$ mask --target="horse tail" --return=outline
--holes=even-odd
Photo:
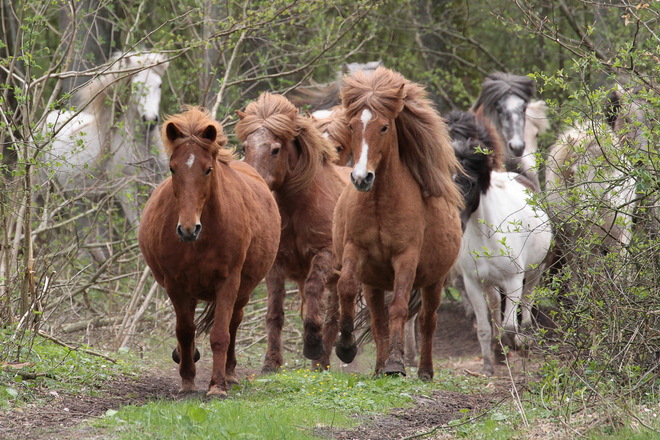
[[[214,318],[216,303],[215,301],[211,302],[207,302],[206,306],[195,322],[198,334],[205,333],[209,333],[213,326],[214,322]]]
[[[355,314],[355,328],[358,329],[363,328],[363,331],[357,339],[357,344],[362,345],[374,339],[373,338],[370,323],[370,312],[368,307],[363,307]],[[422,303],[422,298],[421,289],[414,289],[411,293],[408,304],[408,314],[407,321],[409,321],[417,315],[421,309]],[[390,303],[392,299],[393,293],[389,291],[386,291],[384,300],[386,305]]]

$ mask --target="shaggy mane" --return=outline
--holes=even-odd
[[[193,142],[207,151],[212,155],[215,155],[218,161],[226,164],[234,160],[234,151],[229,149],[224,148],[227,143],[227,138],[220,123],[213,119],[209,111],[200,107],[192,106],[184,106],[182,113],[176,115],[166,116],[161,127],[161,135],[167,155],[171,156],[177,147],[187,142]],[[183,136],[171,143],[167,136],[166,128],[169,123],[174,123],[181,132]],[[216,128],[217,136],[215,143],[201,137],[203,132],[209,125],[213,125]]]
[[[487,109],[486,113],[490,113],[489,110],[494,109],[496,103],[502,99],[505,95],[514,94],[529,103],[535,91],[535,84],[533,80],[526,76],[521,76],[500,72],[496,72],[487,76],[483,83],[481,92],[475,103],[472,107],[473,111],[481,107],[485,107]]]
[[[504,148],[500,137],[492,124],[485,118],[477,117],[474,113],[470,112],[453,111],[444,117],[446,121],[452,139],[460,138],[468,140],[472,139],[478,142],[482,149],[490,151],[488,164],[491,171],[503,171],[503,161]],[[480,154],[476,150],[473,154]]]
[[[346,123],[344,117],[344,109],[341,107],[334,107],[331,115],[326,118],[318,118],[313,120],[314,125],[318,130],[321,133],[327,132],[330,139],[332,139],[341,144],[344,149],[351,149],[351,143],[352,137],[350,128]]]
[[[371,76],[360,71],[351,77],[346,77],[342,93],[342,102],[346,112],[345,118],[349,120],[364,108],[395,121],[397,133],[400,159],[411,173],[421,188],[423,197],[444,197],[450,204],[462,207],[463,199],[460,191],[452,178],[461,168],[454,154],[451,142],[444,122],[428,98],[422,86],[407,80],[400,74],[380,66]]]
[[[337,153],[331,145],[314,126],[311,119],[301,116],[293,104],[284,96],[264,92],[259,96],[258,100],[250,102],[245,111],[245,115],[238,123],[236,127],[236,134],[240,141],[244,142],[247,137],[261,127],[267,128],[276,137],[285,141],[293,141],[299,150],[300,157],[296,166],[291,172],[288,182],[288,186],[292,192],[296,192],[304,188],[313,178],[316,173],[317,167],[327,162],[334,163],[337,159]]]

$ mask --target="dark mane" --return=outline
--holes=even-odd
[[[420,186],[423,197],[444,197],[451,205],[462,206],[462,195],[451,177],[461,168],[452,152],[451,143],[443,120],[421,86],[405,79],[401,74],[380,66],[372,75],[359,71],[353,76],[344,78],[345,84],[342,90],[342,102],[346,112],[345,119],[352,119],[361,109],[368,108],[373,112],[395,121],[398,139],[400,158]]]
[[[495,171],[502,171],[503,143],[492,125],[487,119],[478,117],[471,112],[454,111],[444,117],[453,142],[452,144],[457,158],[464,168],[467,174],[473,173],[478,175],[482,193],[486,193],[490,185],[490,172]]]
[[[170,116],[166,116],[161,128],[161,134],[167,155],[171,156],[175,149],[182,144],[189,141],[194,142],[206,150],[213,155],[216,155],[217,160],[223,163],[228,163],[234,159],[234,151],[224,148],[227,142],[227,138],[223,131],[221,124],[212,118],[208,110],[194,106],[184,106],[182,113]],[[166,131],[166,127],[171,123],[175,124],[178,129],[182,132],[182,137],[173,142],[169,141]],[[217,135],[216,141],[212,142],[202,137],[202,134],[209,125],[213,125],[216,129]]]
[[[535,91],[535,84],[533,80],[526,76],[520,76],[507,73],[497,72],[488,75],[483,84],[481,92],[475,103],[472,107],[473,111],[482,107],[491,108],[506,95],[513,94],[528,102],[530,101]]]

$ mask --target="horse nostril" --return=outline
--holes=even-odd
[[[200,223],[198,223],[195,225],[194,236],[197,238],[201,232],[202,226]]]
[[[177,233],[179,236],[179,237],[183,238],[184,234],[183,230],[180,224],[179,226],[178,224],[177,229]]]
[[[375,176],[373,172],[368,172],[365,178],[364,179],[365,183],[370,184],[374,181]]]

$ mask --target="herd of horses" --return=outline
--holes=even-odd
[[[481,94],[470,111],[440,115],[422,87],[377,62],[363,68],[355,67],[333,85],[334,95],[321,98],[324,111],[305,115],[286,97],[265,92],[239,112],[235,132],[245,151],[241,161],[227,145],[223,128],[206,110],[187,106],[182,113],[165,119],[157,138],[167,156],[171,175],[156,188],[142,213],[138,235],[140,248],[157,282],[164,287],[175,309],[177,346],[173,353],[182,381],[181,392],[195,392],[196,331],[209,330],[214,367],[207,396],[225,397],[230,383],[236,383],[236,333],[252,291],[265,277],[268,294],[267,323],[268,345],[262,372],[276,372],[283,366],[282,339],[286,279],[297,283],[302,300],[303,354],[317,369],[328,369],[333,346],[340,361],[351,363],[358,352],[355,333],[356,300],[361,292],[368,308],[377,354],[375,373],[405,375],[406,327],[416,314],[421,336],[418,376],[423,380],[433,379],[433,341],[442,291],[449,279],[460,290],[475,312],[486,375],[494,374],[494,344],[498,340],[515,350],[525,346],[525,329],[531,326],[532,293],[549,261],[561,260],[562,249],[578,231],[556,228],[554,244],[551,225],[559,226],[566,212],[542,208],[528,199],[542,190],[534,163],[538,135],[549,128],[544,101],[533,101],[534,83],[530,78],[495,72],[485,80]],[[599,155],[597,148],[581,149],[583,145],[601,145],[595,132],[580,128],[563,133],[549,154],[546,188],[573,185],[577,166],[585,155]],[[622,184],[599,189],[626,207],[616,219],[595,220],[600,233],[625,246],[630,231],[619,217],[632,214],[635,182],[614,165],[610,171]],[[129,142],[87,131],[83,156],[74,149],[64,153],[94,163],[107,174],[117,173],[116,158],[101,162],[95,148],[108,144],[120,149]],[[51,127],[60,127],[53,151],[75,140],[76,124],[86,126],[98,116],[90,112],[73,115],[55,113],[48,117]],[[635,117],[634,110],[622,110],[621,94],[609,97],[613,109],[608,115],[612,138],[623,140],[621,120]],[[167,66],[162,59],[142,55],[142,85],[146,76],[159,76]],[[203,300],[208,306],[195,323],[196,305]],[[60,185],[80,179],[75,170]],[[419,307],[414,312],[408,309],[415,296]],[[293,102],[315,97],[309,93],[298,96]],[[135,107],[142,112],[155,98]],[[52,118],[68,118],[61,126]],[[138,160],[126,153],[127,161]]]

